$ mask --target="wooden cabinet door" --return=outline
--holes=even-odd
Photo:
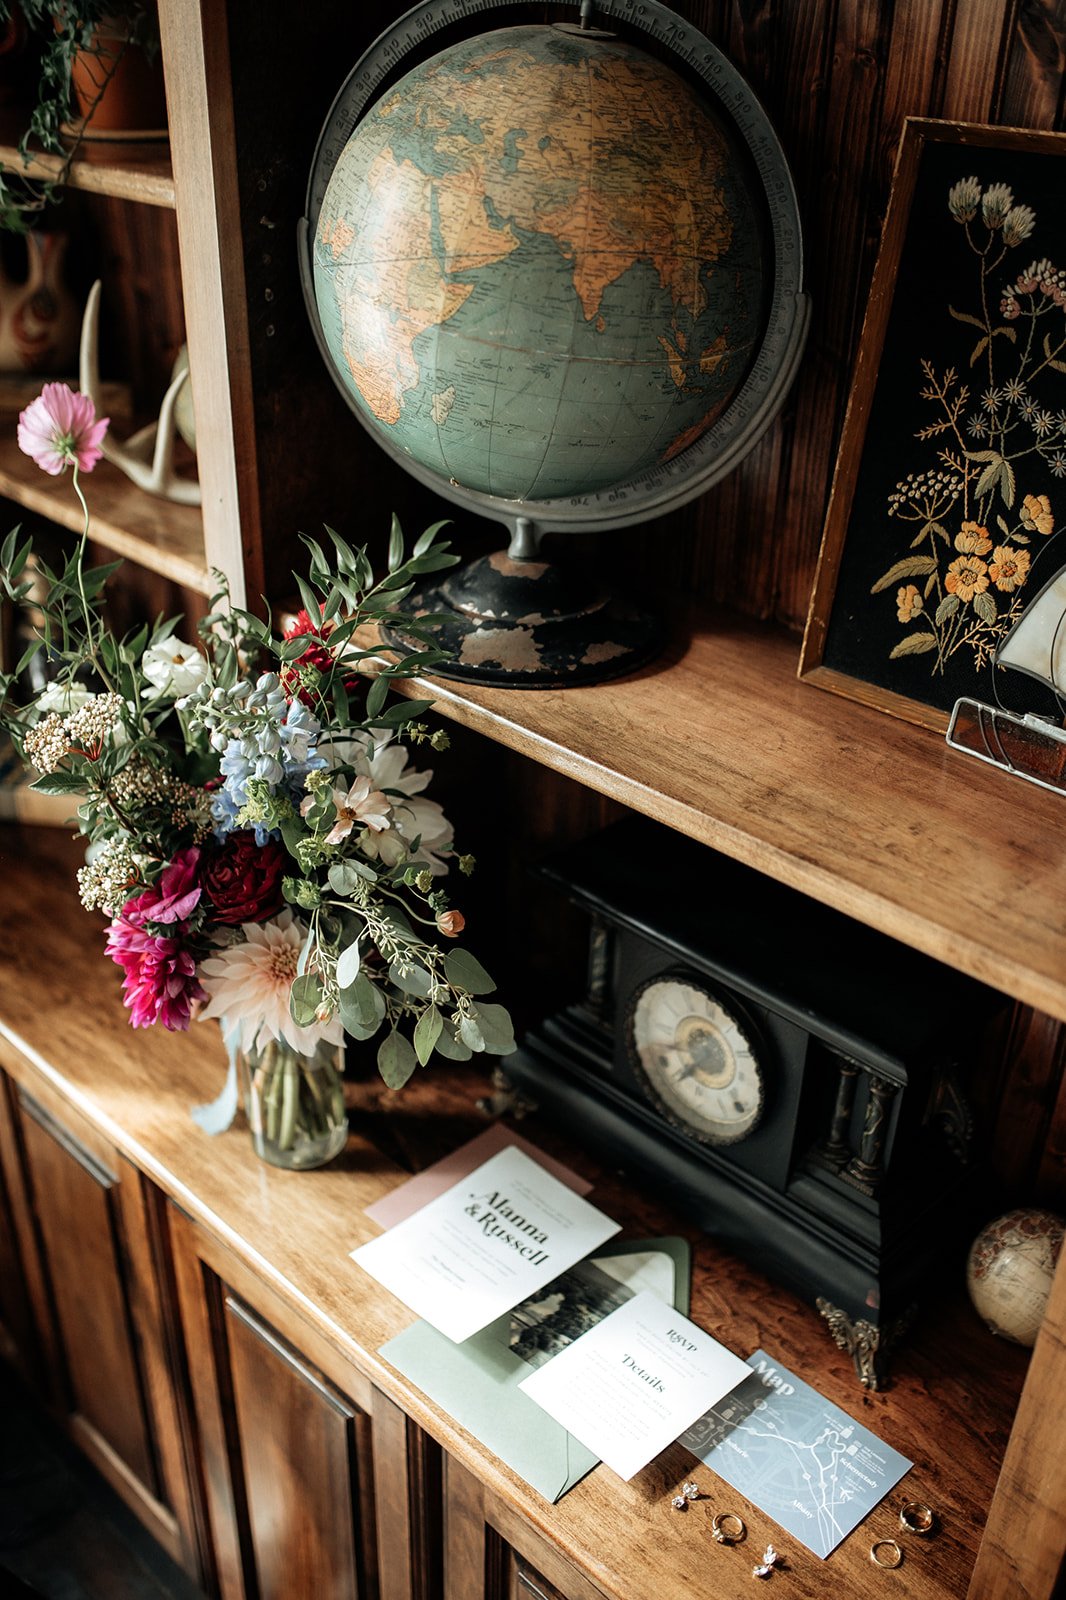
[[[32,1261],[35,1296],[34,1310],[47,1365],[51,1403],[79,1445],[170,1554],[195,1577],[201,1577],[197,1523],[185,1448],[178,1360],[167,1326],[165,1268],[158,1251],[162,1198],[131,1165],[43,1083],[33,1088],[7,1086],[18,1108],[10,1134],[16,1146],[20,1198],[16,1229],[25,1263]]]
[[[520,1518],[456,1460],[449,1456],[444,1463],[444,1525],[445,1531],[444,1600],[604,1600],[603,1594],[553,1546]]]
[[[18,1154],[14,1089],[6,1075],[0,1073],[0,1356],[17,1369],[34,1388],[48,1395],[47,1366],[42,1359],[42,1335],[34,1315],[30,1275],[39,1264],[31,1243],[30,1263],[23,1258],[28,1233],[20,1224],[28,1209],[25,1197],[24,1177]]]
[[[414,1600],[436,1600],[432,1556],[426,1551],[425,1518],[411,1511],[433,1497],[433,1450],[411,1450],[405,1418],[227,1250],[172,1206],[170,1230],[206,1483],[218,1590],[225,1600]]]

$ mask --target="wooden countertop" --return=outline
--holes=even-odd
[[[531,1118],[521,1132],[593,1179],[592,1201],[622,1222],[624,1236],[684,1232],[694,1247],[693,1319],[742,1356],[761,1346],[915,1463],[900,1490],[935,1507],[943,1530],[932,1540],[903,1539],[905,1562],[896,1572],[879,1571],[868,1558],[871,1541],[896,1534],[900,1491],[891,1496],[823,1564],[675,1445],[626,1485],[602,1465],[552,1508],[399,1375],[376,1352],[414,1318],[347,1258],[351,1249],[378,1233],[363,1208],[485,1124],[474,1104],[484,1079],[470,1068],[428,1069],[401,1095],[390,1095],[355,1045],[350,1055],[352,1135],[343,1157],[325,1170],[300,1175],[276,1171],[255,1158],[241,1117],[229,1132],[212,1139],[190,1122],[189,1106],[215,1096],[224,1075],[224,1053],[214,1025],[194,1026],[186,1035],[131,1030],[120,1002],[120,976],[103,955],[102,921],[79,908],[73,880],[82,848],[59,830],[0,828],[0,880],[4,887],[0,948],[0,1062],[31,1087],[35,1070],[200,1224],[218,1238],[338,1351],[580,1567],[613,1600],[675,1600],[713,1592],[718,1600],[751,1595],[751,1564],[771,1539],[786,1558],[788,1571],[771,1579],[794,1596],[920,1597],[964,1596],[1029,1356],[987,1334],[960,1289],[961,1262],[944,1261],[948,1293],[926,1309],[896,1361],[893,1387],[873,1396],[860,1390],[847,1357],[833,1347],[816,1313],[687,1228],[680,1218]],[[746,1518],[750,1538],[738,1549],[719,1548],[709,1537],[709,1515],[733,1507]],[[670,1508],[670,1496],[689,1475],[704,1483],[711,1497],[682,1516]]]

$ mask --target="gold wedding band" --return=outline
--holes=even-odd
[[[903,1553],[899,1545],[895,1540],[887,1539],[882,1539],[875,1542],[870,1548],[869,1559],[876,1565],[883,1568],[892,1569],[898,1568],[903,1560]],[[878,1552],[885,1552],[885,1558]]]
[[[746,1528],[742,1519],[736,1513],[716,1513],[712,1520],[711,1529],[713,1538],[721,1544],[732,1545],[739,1543],[745,1538]]]
[[[916,1501],[908,1501],[902,1505],[899,1514],[900,1525],[903,1531],[920,1536],[929,1536],[934,1532],[935,1516],[931,1508]]]

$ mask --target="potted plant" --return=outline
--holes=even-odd
[[[154,7],[139,0],[49,0],[0,0],[0,23],[20,17],[31,39],[38,60],[34,103],[18,148],[25,159],[37,149],[62,158],[55,176],[47,179],[33,178],[16,167],[0,167],[0,226],[22,232],[33,226],[46,204],[56,199],[79,146],[92,128],[127,126],[142,130],[146,124],[146,96],[152,92],[161,106],[161,75],[147,66],[158,59],[158,23]],[[138,98],[131,113],[116,112],[116,90],[126,77],[133,77]],[[165,120],[153,115],[150,122]]]

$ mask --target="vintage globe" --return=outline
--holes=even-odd
[[[1040,1209],[1020,1209],[1008,1213],[988,1224],[975,1238],[967,1259],[967,1285],[973,1305],[993,1333],[1031,1348],[1042,1323],[1066,1230],[1062,1218]]]
[[[480,35],[453,46],[408,73],[366,112],[336,161],[318,217],[314,243],[314,288],[324,343],[353,403],[372,431],[446,482],[506,500],[542,500],[596,492],[673,459],[722,416],[750,368],[766,319],[765,238],[753,169],[728,126],[677,72],[619,39],[524,25]]]
[[[325,121],[312,165],[299,239],[303,289],[318,345],[338,389],[369,432],[419,482],[468,511],[503,522],[511,532],[507,551],[480,558],[415,595],[413,605],[434,615],[437,641],[451,656],[438,674],[524,688],[592,681],[628,670],[655,655],[665,635],[657,620],[613,590],[604,562],[588,579],[565,559],[545,561],[540,542],[547,532],[612,532],[673,510],[732,471],[771,424],[795,375],[808,325],[798,208],[787,161],[753,91],[712,43],[658,0],[601,0],[578,21],[486,29],[489,13],[516,14],[515,0],[423,0],[388,27],[351,69]],[[451,42],[433,53],[438,31]]]

